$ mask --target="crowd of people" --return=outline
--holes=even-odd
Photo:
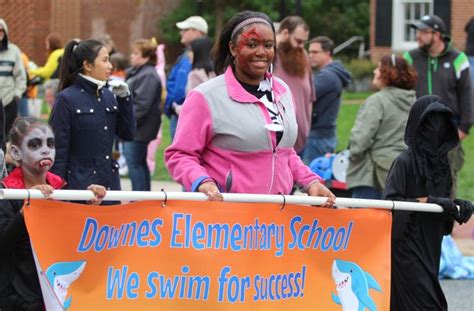
[[[309,40],[310,28],[303,18],[289,15],[277,25],[263,12],[244,11],[233,16],[224,26],[214,45],[208,35],[208,23],[201,16],[192,16],[176,24],[184,50],[165,79],[163,45],[157,46],[156,40],[141,39],[133,42],[129,59],[117,51],[110,37],[83,40],[73,39],[63,47],[61,38],[52,32],[44,40],[48,56],[45,66],[35,67],[9,39],[7,23],[0,18],[0,92],[2,129],[0,135],[0,159],[9,163],[9,174],[1,164],[2,187],[39,189],[47,196],[55,189],[90,189],[96,196],[89,204],[119,204],[102,200],[107,190],[120,190],[120,165],[126,164],[133,190],[150,191],[156,148],[161,136],[162,113],[169,117],[172,143],[165,151],[163,159],[173,179],[181,184],[185,191],[203,192],[210,200],[223,201],[222,193],[291,194],[296,186],[310,196],[328,197],[323,207],[333,207],[337,198],[308,164],[314,159],[336,151],[337,142],[336,129],[342,91],[351,81],[351,75],[333,55],[334,42],[324,35]],[[451,232],[454,220],[463,224],[472,216],[472,203],[456,198],[456,177],[464,162],[461,141],[466,138],[473,122],[473,106],[469,63],[472,59],[473,41],[467,45],[469,56],[454,48],[443,21],[435,15],[430,15],[411,25],[415,29],[419,48],[401,55],[383,55],[374,71],[373,85],[379,90],[369,97],[360,108],[350,138],[350,162],[347,174],[347,184],[355,198],[402,200],[435,203],[443,207],[444,213],[394,212],[392,243],[392,277],[391,310],[448,308],[437,278],[442,236]],[[36,310],[43,305],[20,201],[1,201],[0,207],[0,309]],[[52,108],[48,125],[28,111],[28,100],[37,98],[36,86],[44,82],[45,100]],[[465,29],[470,32],[467,40],[473,40],[473,20]]]

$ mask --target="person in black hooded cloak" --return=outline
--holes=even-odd
[[[449,200],[452,182],[447,153],[459,143],[457,129],[452,117],[452,112],[440,97],[428,95],[417,99],[410,112],[405,133],[405,139],[408,149],[402,152],[394,161],[387,178],[384,198],[389,200],[408,201],[439,204],[443,209],[442,213],[403,211],[394,211],[392,228],[391,285],[391,310],[447,310],[447,303],[438,279],[442,240],[444,235],[450,234],[454,219],[461,224],[467,222],[472,214],[472,203],[462,199]]]

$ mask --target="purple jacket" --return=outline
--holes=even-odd
[[[189,93],[179,117],[176,135],[172,145],[165,150],[165,162],[173,178],[184,186],[187,191],[195,191],[201,182],[208,178],[212,178],[224,192],[269,194],[289,194],[295,182],[305,190],[311,183],[318,182],[322,179],[313,173],[303,163],[293,148],[297,134],[297,127],[292,94],[286,84],[278,78],[274,78],[274,96],[283,118],[284,133],[280,141],[277,145],[275,132],[269,131],[264,125],[272,123],[269,113],[262,102],[246,91],[236,79],[230,66],[224,74],[200,85]]]

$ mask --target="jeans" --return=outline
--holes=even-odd
[[[367,199],[373,199],[380,200],[382,197],[382,192],[375,188],[368,186],[359,186],[352,188],[352,198]]]
[[[170,129],[171,141],[173,141],[176,131],[178,119],[178,116],[174,114],[173,114],[170,119]]]
[[[124,141],[123,149],[127,164],[128,168],[128,173],[131,180],[132,186],[132,191],[151,191],[151,183],[150,172],[147,163],[146,159],[147,155],[147,149],[148,143],[132,141],[133,142]]]
[[[305,164],[309,165],[313,159],[323,156],[327,153],[332,153],[335,151],[337,144],[337,137],[330,137],[326,138],[322,137],[317,137],[311,132],[307,140],[305,148],[304,157],[303,159]]]
[[[29,115],[28,106],[28,98],[25,96],[23,96],[20,101],[18,107],[18,116],[25,117]]]

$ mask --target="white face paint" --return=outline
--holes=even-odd
[[[55,155],[55,142],[54,135],[48,127],[44,126],[39,126],[30,130],[24,137],[19,148],[16,146],[12,145],[12,154],[15,160],[20,161],[22,166],[23,170],[34,174],[43,173],[49,170],[53,166]]]

